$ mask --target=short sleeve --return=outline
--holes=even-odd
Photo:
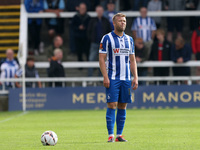
[[[132,31],[137,30],[137,18],[133,21],[131,29]]]
[[[49,9],[48,7],[47,0],[44,0],[44,10]]]
[[[154,20],[151,18],[151,29],[152,31],[157,30],[157,28]]]
[[[108,35],[107,35],[103,36],[103,37],[100,43],[99,49],[99,53],[107,53],[108,49]]]
[[[65,8],[65,4],[64,0],[60,0],[59,5],[59,9],[60,9],[64,10]]]
[[[131,49],[130,54],[135,54],[135,47],[134,42],[132,37],[130,37],[130,41]]]

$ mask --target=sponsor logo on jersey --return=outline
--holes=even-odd
[[[114,54],[115,53],[119,53],[119,48],[115,48],[117,49],[113,49]]]
[[[125,55],[129,54],[129,49],[124,49],[117,48],[113,49],[114,54],[117,55]]]

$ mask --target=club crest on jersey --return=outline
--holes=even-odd
[[[103,45],[104,44],[100,43],[99,49],[103,49]]]
[[[119,53],[119,48],[115,48],[117,49],[113,49],[114,54],[115,53]]]

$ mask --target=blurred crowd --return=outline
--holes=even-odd
[[[199,0],[121,0],[118,9],[116,7],[118,0],[35,0],[25,0],[24,2],[27,12],[33,13],[51,12],[56,14],[57,18],[39,19],[28,19],[29,44],[34,51],[33,52],[29,51],[29,54],[36,56],[45,52],[46,55],[50,64],[50,68],[48,68],[47,73],[49,77],[64,77],[65,75],[64,69],[62,65],[62,60],[66,61],[67,52],[63,45],[63,35],[65,34],[65,30],[64,18],[60,18],[60,13],[64,11],[73,12],[77,13],[70,19],[69,26],[69,47],[70,51],[69,53],[76,56],[78,61],[98,61],[98,52],[100,40],[104,35],[113,30],[112,18],[114,14],[120,11],[139,11],[141,16],[134,18],[131,26],[132,36],[135,42],[135,52],[137,64],[148,60],[155,61],[173,61],[177,63],[183,63],[190,60],[193,52],[196,60],[200,60],[200,21],[199,17],[190,17],[189,27],[192,32],[191,41],[187,42],[183,36],[183,17],[167,17],[166,20],[167,28],[162,28],[162,17],[148,17],[148,11],[171,11],[194,10],[200,10],[200,4]],[[12,50],[10,49],[6,51],[7,57],[1,65],[1,78],[16,77],[20,77],[22,73],[12,55]],[[27,59],[26,72],[26,77],[40,77],[35,69],[33,56]],[[52,43],[51,45],[47,45],[44,50],[44,43],[41,41],[40,34],[43,23],[48,29],[48,36]],[[174,76],[190,76],[190,67],[177,67],[172,69]],[[153,68],[153,76],[169,76],[170,71],[168,67],[166,68]],[[139,68],[138,70],[139,76],[147,76],[149,68]],[[88,13],[88,11],[95,11],[97,16],[92,18]],[[93,68],[88,69],[88,76],[93,76]],[[200,69],[198,66],[195,73],[200,76]],[[12,83],[6,83],[6,86],[12,86]],[[56,86],[62,86],[62,83],[56,83]],[[36,86],[41,87],[41,83],[38,82]],[[167,84],[167,82],[163,81],[159,84]],[[32,86],[29,82],[26,86]],[[140,84],[145,84],[145,82],[141,82]]]

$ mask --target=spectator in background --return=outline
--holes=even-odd
[[[6,57],[7,57],[5,61],[1,64],[1,79],[5,79],[14,78],[17,70],[19,69],[19,66],[16,60],[14,60],[14,53],[12,49],[7,49],[6,53]],[[5,88],[8,89],[14,87],[14,83],[10,82],[4,82],[6,83],[2,83],[0,84],[5,84]]]
[[[110,23],[103,15],[104,10],[102,6],[100,5],[99,4],[96,8],[97,17],[96,17],[92,19],[91,20],[88,27],[88,39],[90,40],[91,44],[90,46],[89,61],[97,61],[98,55],[99,44],[103,36],[112,30],[111,27]],[[90,68],[88,71],[88,75],[91,76],[93,75],[93,68]]]
[[[134,39],[138,38],[142,38],[144,43],[145,49],[146,47],[148,51],[148,55],[150,54],[151,46],[153,42],[153,40],[155,36],[155,32],[157,28],[156,27],[155,23],[153,19],[147,16],[147,9],[145,7],[141,7],[140,10],[140,14],[141,16],[136,18],[133,23],[132,26],[131,30],[133,31],[133,37]]]
[[[78,61],[83,61],[83,57],[82,56],[84,52],[86,54],[87,62],[89,59],[89,42],[87,38],[87,31],[90,19],[90,17],[87,13],[87,8],[85,3],[80,3],[78,10],[78,13],[74,16],[72,20],[72,24],[75,40],[76,50],[78,58]]]
[[[95,11],[96,8],[99,4],[100,6],[100,0],[89,0],[90,2],[90,11]],[[102,7],[103,7],[103,6],[102,5]]]
[[[180,64],[188,61],[191,60],[191,55],[192,51],[190,46],[186,44],[185,43],[184,39],[182,37],[178,37],[175,41],[175,43],[176,44],[172,45],[172,53],[171,57],[173,61]],[[174,66],[173,71],[174,76],[189,76],[190,74],[190,67],[175,67]]]
[[[115,1],[113,0],[109,0],[107,4],[107,11],[104,12],[104,16],[108,19],[111,25],[112,29],[113,31],[114,29],[114,28],[112,20],[113,16],[117,13],[115,10]]]
[[[66,3],[67,12],[68,11],[78,11],[80,3],[85,3],[89,11],[90,9],[89,10],[90,6],[90,0],[67,0]],[[91,0],[93,1],[95,0]]]
[[[25,66],[25,77],[28,78],[39,78],[39,76],[38,72],[35,68],[34,63],[34,61],[35,63],[34,58],[30,57],[28,59],[27,57],[27,62]],[[15,77],[18,78],[20,78],[22,75],[22,69],[19,69],[16,73]],[[26,82],[26,87],[35,87],[32,85],[35,85],[35,83],[31,82]],[[41,82],[37,82],[37,87],[41,88],[42,86]],[[19,88],[22,87],[18,82],[16,82],[16,86]]]
[[[137,63],[141,63],[147,60],[148,60],[148,55],[147,48],[146,50],[144,46],[143,39],[141,38],[136,38],[135,41],[135,55],[136,61]],[[143,68],[138,68],[138,76],[147,76],[147,68],[145,67],[141,67]],[[139,84],[142,85],[146,85],[146,82],[144,81],[140,81]]]
[[[50,64],[50,68],[48,68],[48,77],[65,77],[65,73],[64,68],[61,62],[63,57],[63,54],[61,49],[57,48],[54,51],[54,55],[51,59]],[[62,82],[55,82],[55,87],[60,87],[62,86]],[[54,84],[50,83],[50,87],[51,86]]]
[[[85,3],[88,9],[89,7],[90,9],[91,4],[90,6],[90,0],[67,0],[66,3],[67,12],[68,11],[78,11],[79,7],[80,2],[81,3]],[[74,31],[71,29],[73,29],[72,18],[69,18],[69,38],[70,36],[69,41],[69,45],[70,51],[69,55],[73,57],[75,54],[76,56],[76,47],[74,39]]]
[[[124,1],[120,1],[120,10],[123,11],[128,11],[132,9],[131,6],[131,1],[129,0],[122,0]]]
[[[133,5],[134,3],[133,9],[134,11],[138,11],[140,7],[146,7],[147,9],[147,5],[149,0],[134,0],[134,1]]]
[[[44,45],[42,41],[41,43],[40,36],[40,32],[42,23],[42,19],[35,19],[31,18],[33,19],[28,19],[28,32],[29,30],[30,40],[28,41],[32,42],[29,44],[33,44],[34,52],[35,55],[38,55],[39,54],[38,51],[41,53],[45,52],[44,51],[43,49]],[[27,12],[32,13],[38,13],[43,11],[43,0],[26,0],[24,1],[25,7]]]
[[[185,9],[188,10],[194,10],[192,11],[197,10],[198,5],[199,1],[200,0],[186,0],[186,2]],[[192,30],[192,31],[196,29],[198,26],[198,19],[197,21],[196,17],[192,16],[190,17],[189,18],[190,30]]]
[[[47,50],[47,55],[49,62],[54,55],[54,50],[57,48],[61,49],[63,53],[64,60],[66,60],[66,52],[63,47],[63,40],[61,36],[57,35],[58,36],[55,36],[53,40],[53,44],[48,47]]]
[[[197,10],[199,11],[200,9],[200,2],[198,2]]]
[[[100,4],[104,9],[105,11],[107,8],[107,6],[108,0],[100,0]]]
[[[195,54],[196,60],[200,60],[200,19],[199,22],[199,27],[195,30],[193,31],[192,38],[191,40],[193,53]],[[200,76],[200,67],[197,67],[196,71],[196,75],[199,76]],[[200,83],[200,81],[197,82]]]
[[[148,10],[149,11],[161,11],[162,9],[162,2],[159,0],[151,0],[148,4],[148,8],[147,6]],[[153,20],[154,18],[156,25],[156,27],[159,28],[161,23],[161,17],[152,17]]]
[[[60,16],[60,12],[63,12],[65,8],[65,1],[63,0],[44,0],[44,8],[45,12],[52,12],[56,14],[57,18],[53,18],[45,20],[47,21],[48,29],[49,29],[48,33],[50,37],[54,37],[57,34],[61,35],[64,31],[64,20],[63,18],[59,18]]]
[[[153,43],[151,50],[150,58],[148,59],[155,61],[167,61],[171,60],[171,46],[170,42],[165,39],[165,31],[162,29],[158,29],[156,32],[156,36],[158,40]],[[153,68],[153,75],[156,76],[169,76],[169,67],[155,67],[157,68]],[[160,81],[159,84],[167,84],[167,82],[165,81]]]
[[[177,37],[182,37],[183,23],[183,17],[167,17],[167,26],[168,30],[167,39],[168,41],[172,42],[173,38],[173,32],[175,28],[177,32]],[[164,9],[166,10],[173,11],[177,11],[184,10],[185,8],[185,0],[166,0],[166,3],[164,5]]]

